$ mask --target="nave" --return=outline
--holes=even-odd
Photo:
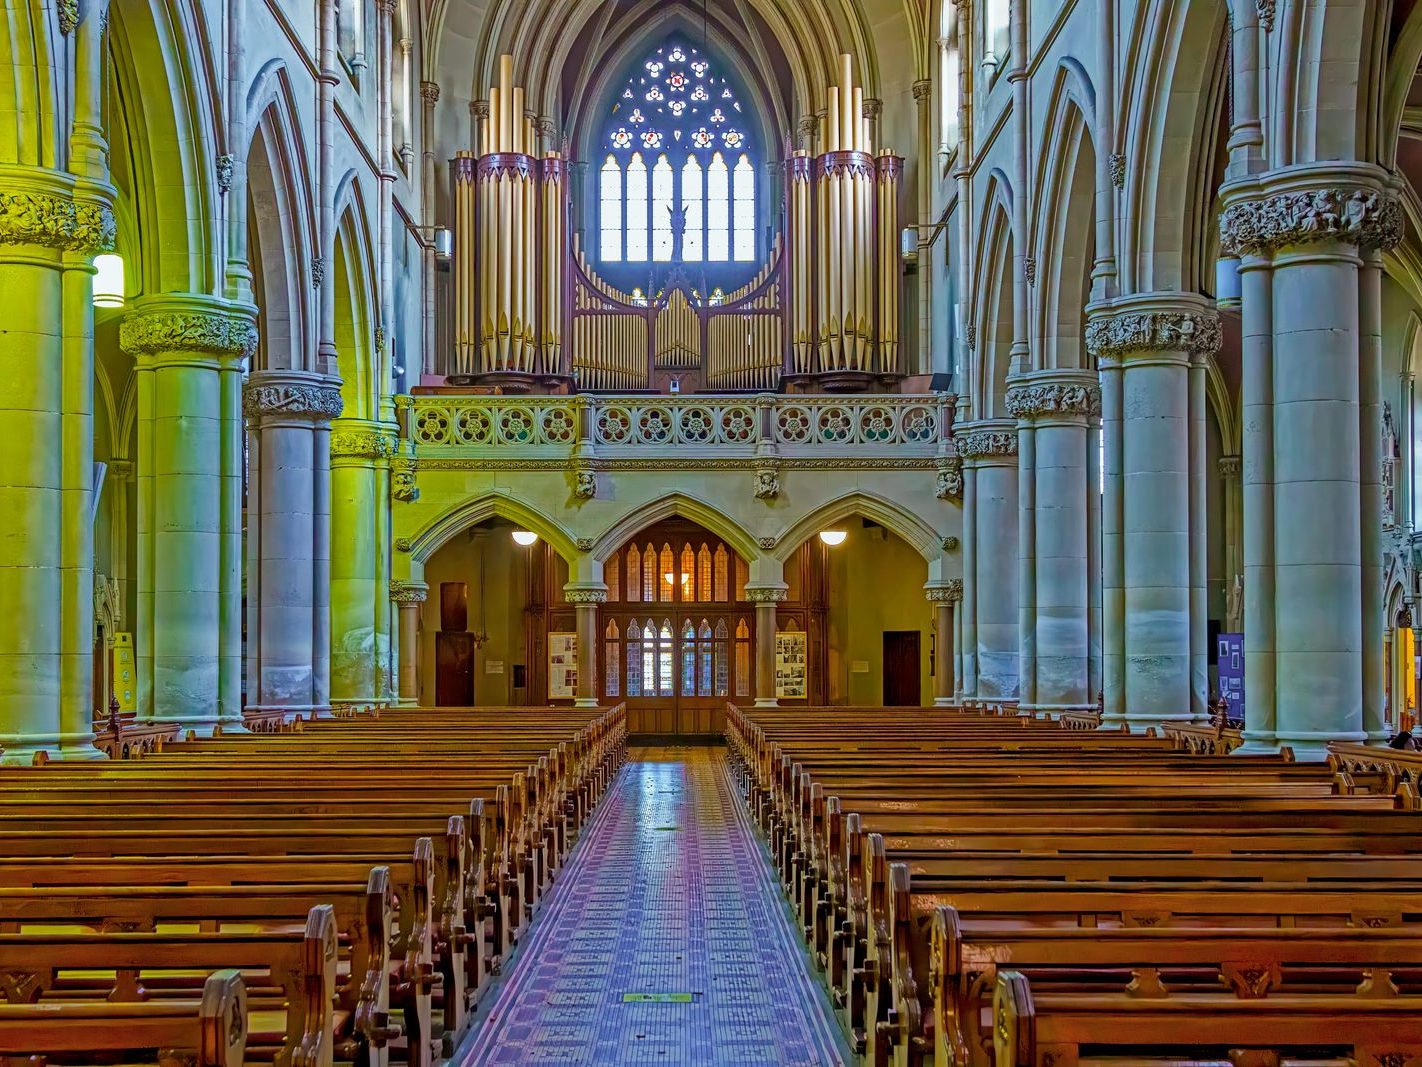
[[[515,1064],[761,1064],[800,1067],[835,1067],[852,1061],[833,1021],[828,999],[810,975],[761,841],[756,838],[719,749],[695,748],[635,749],[599,813],[591,822],[502,986],[459,1061],[467,1067]]]

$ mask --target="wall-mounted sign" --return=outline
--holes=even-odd
[[[573,699],[577,694],[577,634],[573,632],[556,632],[548,634],[548,655],[549,659],[548,694],[549,699]]]
[[[803,631],[781,631],[776,634],[775,650],[776,696],[783,699],[807,699],[807,634]]]
[[[1222,633],[1218,635],[1217,653],[1217,664],[1220,695],[1228,702],[1228,715],[1230,719],[1243,720],[1245,709],[1245,674],[1243,633]]]
[[[120,711],[136,711],[136,674],[132,633],[116,633],[113,637],[111,672],[111,683],[112,695],[117,698]]]

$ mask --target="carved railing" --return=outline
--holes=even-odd
[[[1399,750],[1393,748],[1335,742],[1329,744],[1329,763],[1334,773],[1334,790],[1339,793],[1352,794],[1364,792],[1395,796],[1399,807],[1411,810],[1422,810],[1422,752]]]
[[[1166,723],[1161,726],[1162,736],[1171,741],[1175,749],[1198,755],[1228,755],[1243,744],[1241,730],[1227,726],[1178,723]]]
[[[924,466],[951,453],[952,399],[938,394],[848,397],[794,397],[764,394],[749,397],[723,396],[649,397],[632,396],[558,397],[418,396],[407,402],[413,409],[410,432],[421,455],[481,458],[559,459],[578,453],[594,458],[643,458],[661,451],[684,458],[836,459],[894,466]]]

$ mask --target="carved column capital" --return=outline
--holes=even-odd
[[[784,602],[788,599],[788,587],[781,585],[747,585],[745,591],[746,599],[750,602],[757,604],[776,604]]]
[[[915,81],[912,86],[913,97],[917,101],[922,102],[931,98],[933,84],[931,80],[926,79]]]
[[[1236,478],[1241,474],[1242,466],[1242,457],[1238,455],[1227,455],[1219,457],[1218,464],[1219,473],[1226,478]]]
[[[342,420],[333,426],[330,444],[331,458],[387,459],[397,454],[399,443],[398,436],[394,428],[383,424],[356,420]]]
[[[1059,416],[1096,417],[1101,414],[1101,401],[1100,388],[1095,375],[1074,374],[1068,377],[1056,377],[1039,380],[1031,378],[1013,383],[1007,392],[1005,403],[1008,414],[1020,420],[1032,420],[1041,417]]]
[[[395,580],[390,583],[390,599],[397,604],[421,604],[427,601],[429,588],[426,582],[410,580]]]
[[[255,309],[196,294],[168,294],[143,301],[134,307],[121,325],[119,337],[121,350],[136,356],[155,356],[169,353],[198,354],[227,359],[248,358],[255,350],[258,338],[255,322]]]
[[[1143,297],[1089,309],[1091,316],[1085,335],[1088,352],[1099,360],[1116,360],[1135,353],[1162,352],[1177,352],[1198,358],[1210,356],[1219,351],[1222,339],[1218,314],[1200,297],[1188,294],[1147,294]]]
[[[963,594],[963,582],[961,578],[955,578],[942,583],[925,587],[925,594],[928,601],[932,603],[950,603],[961,601]]]
[[[243,410],[248,422],[259,423],[266,419],[295,419],[317,423],[325,423],[342,415],[343,403],[339,386],[326,377],[298,372],[257,371],[249,376],[244,386]]]
[[[429,81],[422,81],[420,84],[420,92],[423,99],[427,102],[431,104],[437,103],[440,98],[440,87],[437,83]]]
[[[1226,255],[1269,254],[1287,246],[1301,246],[1329,240],[1352,244],[1365,251],[1388,251],[1398,246],[1404,235],[1405,225],[1399,197],[1392,191],[1340,176],[1336,182],[1310,188],[1289,188],[1229,204],[1220,216],[1221,251]]]
[[[954,439],[958,454],[965,460],[971,460],[1014,457],[1018,454],[1018,437],[1016,427],[1009,423],[995,421],[989,422],[971,423],[955,428]]]
[[[63,175],[0,167],[0,245],[31,245],[91,255],[112,251],[115,245],[116,225],[112,208],[105,202],[76,195],[71,179]]]
[[[564,597],[567,603],[578,605],[597,605],[606,603],[608,596],[607,586],[601,583],[570,583],[564,587]]]

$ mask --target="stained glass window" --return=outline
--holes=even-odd
[[[683,262],[754,262],[757,257],[756,151],[735,88],[710,60],[686,44],[669,42],[636,66],[607,116],[603,145],[609,153],[599,175],[599,245],[602,262],[668,262],[677,257],[676,225],[685,220],[680,252]]]

